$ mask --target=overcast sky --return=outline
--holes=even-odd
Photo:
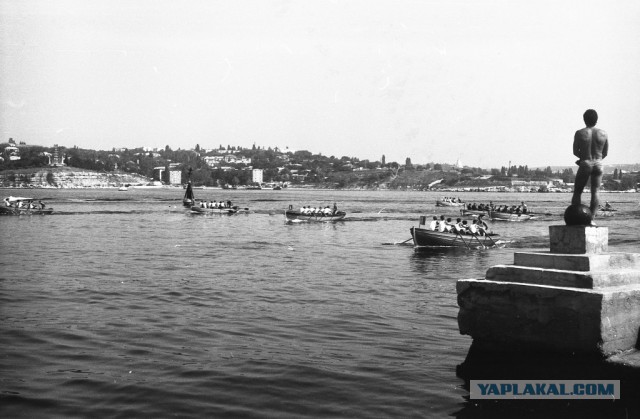
[[[583,126],[582,113],[592,107],[601,115],[598,125],[610,134],[609,163],[638,163],[640,157],[640,0],[435,0],[309,0],[287,1],[265,0],[122,0],[66,0],[56,1],[0,0],[0,142],[13,138],[31,144],[107,149],[114,147],[211,148],[221,145],[278,147],[373,160],[401,161],[454,163],[458,158],[466,165],[482,167],[568,165],[573,163],[572,148],[573,133]]]

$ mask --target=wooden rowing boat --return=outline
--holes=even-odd
[[[203,215],[210,214],[227,215],[231,215],[241,213],[248,213],[250,208],[242,208],[235,206],[228,208],[205,208],[198,206],[192,206],[189,211],[193,214],[199,214]]]
[[[455,202],[447,201],[440,199],[438,200],[436,200],[436,206],[439,207],[458,207],[463,206],[466,204],[462,202]]]
[[[494,221],[512,221],[516,222],[529,220],[534,219],[536,215],[531,213],[511,213],[509,212],[505,213],[491,210],[487,211],[473,210],[461,209],[460,211],[463,216],[471,216],[476,217],[482,215],[486,216],[489,220]]]
[[[4,207],[0,207],[0,215],[49,215],[53,213],[53,208],[43,208],[45,209],[37,208],[33,209],[29,208],[22,208]]]
[[[617,210],[612,208],[599,208],[596,213],[597,218],[598,217],[601,217],[614,216],[614,215]]]
[[[470,248],[488,248],[497,246],[495,242],[490,236],[469,235],[450,232],[441,232],[419,227],[411,227],[410,230],[414,243],[414,248],[443,247]]]
[[[285,216],[286,222],[333,222],[342,220],[346,217],[346,212],[342,211],[338,211],[327,215],[321,213],[315,214],[308,214],[293,210],[285,210]]]
[[[471,234],[468,230],[461,229],[456,226],[450,231],[442,231],[424,227],[426,220],[426,216],[421,216],[417,227],[411,227],[410,232],[416,249],[422,248],[441,247],[465,248],[469,249],[474,248],[480,248],[497,247],[496,243],[490,236],[495,234],[481,234],[479,230],[471,230],[476,232]]]
[[[6,198],[5,198],[3,206],[0,206],[0,215],[48,215],[53,213],[53,208],[46,208],[42,207],[30,208],[30,207],[35,199],[31,198],[15,197],[11,196]],[[24,206],[16,206],[21,202]],[[10,206],[6,206],[8,202]]]

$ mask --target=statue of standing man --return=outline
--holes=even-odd
[[[581,205],[581,195],[590,177],[591,179],[590,187],[591,193],[590,209],[593,219],[599,206],[598,194],[603,174],[602,160],[608,155],[608,137],[606,132],[600,129],[595,127],[598,119],[598,115],[596,111],[592,109],[588,109],[583,115],[583,117],[586,127],[576,131],[573,144],[573,154],[580,159],[575,163],[579,166],[575,180],[574,193],[572,199],[572,205]]]

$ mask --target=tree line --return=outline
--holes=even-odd
[[[531,169],[525,165],[486,169],[475,167],[456,168],[439,163],[413,164],[410,158],[406,158],[404,165],[387,161],[383,154],[378,162],[346,156],[338,157],[312,153],[306,150],[284,152],[276,148],[254,146],[250,148],[229,145],[213,150],[205,150],[197,143],[192,150],[181,149],[173,150],[168,146],[156,151],[146,151],[142,148],[102,150],[83,149],[76,146],[70,148],[60,147],[60,153],[64,155],[64,163],[68,166],[100,172],[112,172],[118,170],[153,178],[155,167],[166,167],[172,163],[179,163],[183,181],[187,179],[188,170],[192,168],[191,177],[194,184],[210,186],[225,185],[249,185],[252,181],[252,172],[248,168],[262,169],[264,181],[316,184],[323,184],[333,187],[346,187],[350,185],[373,186],[388,181],[391,185],[402,183],[393,181],[398,175],[424,171],[446,172],[445,183],[452,185],[461,180],[490,175],[493,180],[509,180],[515,177],[533,180],[561,179],[566,183],[572,183],[575,177],[574,169],[568,168],[554,172],[551,167]],[[0,163],[0,170],[46,167],[49,161],[44,153],[52,153],[52,148],[29,146],[20,148],[20,160],[5,160]],[[638,176],[615,169],[612,175],[604,175],[605,187],[610,190],[637,188]],[[225,163],[210,167],[204,158],[221,153],[251,158],[251,163]],[[2,150],[10,144],[0,144]]]

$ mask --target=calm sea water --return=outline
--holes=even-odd
[[[437,194],[421,192],[314,191],[310,190],[250,191],[195,190],[198,199],[229,200],[252,211],[245,216],[191,215],[181,206],[182,189],[131,189],[126,192],[111,190],[3,190],[4,195],[28,195],[44,200],[57,212],[50,216],[0,217],[2,248],[0,254],[0,417],[486,417],[487,411],[471,401],[454,371],[466,354],[472,339],[457,332],[456,279],[482,277],[490,266],[513,262],[513,252],[548,248],[548,225],[562,224],[561,215],[571,196],[565,194],[460,194],[463,200],[511,204],[525,200],[531,209],[546,215],[527,223],[492,223],[506,247],[492,250],[415,252],[405,241],[420,215],[458,215],[457,209],[435,208]],[[606,194],[602,197],[619,209],[615,216],[598,219],[610,229],[610,250],[638,252],[639,232],[635,227],[640,214],[639,194]],[[290,205],[332,205],[334,201],[349,214],[345,221],[332,224],[285,224],[283,212]],[[562,405],[564,417],[585,412]],[[530,404],[518,414],[523,417],[536,410]],[[617,406],[613,412],[623,417],[627,412]]]

